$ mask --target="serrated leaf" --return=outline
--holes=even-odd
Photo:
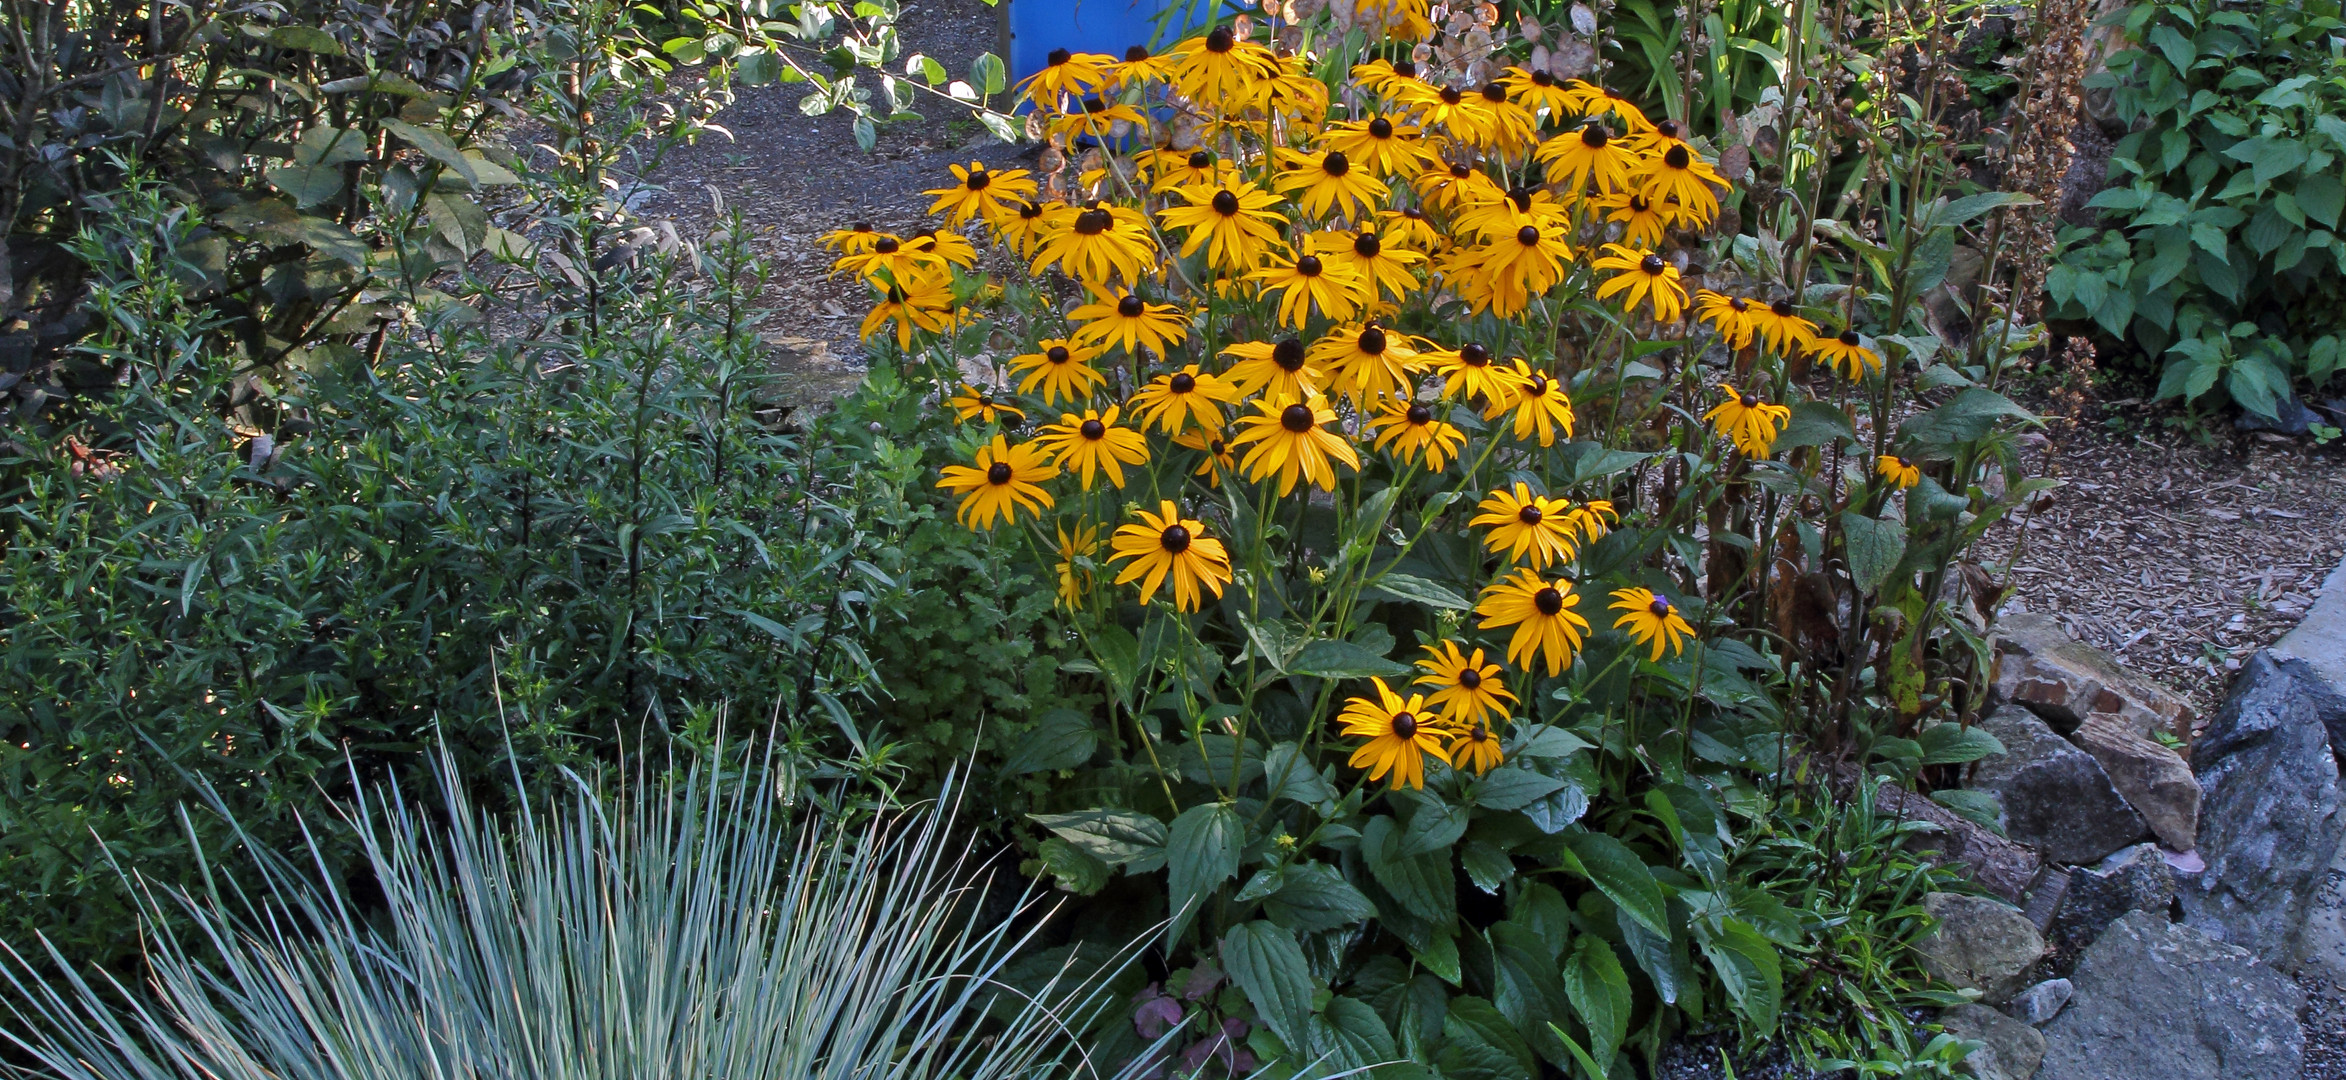
[[[1786,448],[1829,445],[1834,439],[1857,442],[1857,434],[1845,414],[1830,402],[1811,400],[1796,403],[1775,445]]]
[[[1400,855],[1411,856],[1433,853],[1447,854],[1449,848],[1462,836],[1469,823],[1470,815],[1467,807],[1447,804],[1427,791],[1418,796],[1416,809],[1411,815],[1402,836]]]
[[[2036,416],[2003,395],[1984,388],[1974,387],[1962,391],[1946,403],[1907,420],[1900,430],[1901,439],[1928,444],[1953,444],[1977,441],[2002,420],[2034,420]],[[2093,306],[2098,307],[2098,296]]]
[[[1510,1021],[1490,1001],[1478,996],[1462,995],[1451,998],[1443,1024],[1444,1035],[1453,1042],[1469,1041],[1501,1052],[1513,1068],[1492,1080],[1530,1080],[1538,1070],[1537,1058]]]
[[[1166,941],[1176,941],[1199,911],[1212,890],[1236,876],[1246,827],[1234,807],[1222,802],[1191,807],[1174,820],[1167,843],[1168,899],[1172,914]]]
[[[1231,928],[1220,944],[1221,966],[1276,1035],[1291,1048],[1305,1046],[1315,989],[1304,954],[1293,932],[1269,922],[1258,920]]]
[[[1469,797],[1477,807],[1502,811],[1519,810],[1566,787],[1566,781],[1518,766],[1500,766],[1474,783],[1469,790]]]
[[[1111,866],[1133,864],[1134,872],[1145,872],[1162,864],[1168,832],[1163,822],[1153,816],[1130,810],[1095,809],[1062,814],[1030,814],[1029,818]]]
[[[1599,833],[1580,831],[1566,835],[1566,845],[1586,877],[1634,919],[1656,934],[1667,936],[1669,929],[1665,900],[1660,885],[1648,867],[1628,847],[1612,837]]]
[[[1849,572],[1853,581],[1861,591],[1872,592],[1882,585],[1903,558],[1905,551],[1905,529],[1902,523],[1877,519],[1851,511],[1842,514],[1840,519]]]
[[[1627,1034],[1632,1001],[1627,977],[1609,943],[1597,935],[1581,935],[1577,940],[1563,970],[1566,991],[1573,1007],[1590,1036],[1592,1058],[1610,1063]]]
[[[1012,776],[1076,768],[1089,760],[1097,746],[1097,733],[1088,715],[1069,709],[1054,709],[1041,716],[1031,730],[1019,736],[1013,748],[1003,762],[1002,773]]]
[[[1964,819],[2002,835],[2002,810],[1999,800],[1991,793],[1978,790],[1949,788],[1931,792],[1932,801],[1948,809]]]
[[[341,168],[329,166],[296,166],[272,167],[265,172],[269,182],[294,200],[297,206],[306,209],[331,200],[343,190],[344,180]]]
[[[1394,600],[1420,604],[1439,610],[1470,610],[1472,603],[1447,587],[1426,579],[1405,574],[1387,573],[1376,580],[1368,593]]]
[[[1411,666],[1387,659],[1349,641],[1322,638],[1306,643],[1289,666],[1289,671],[1294,674],[1334,679],[1380,677],[1395,679],[1410,675],[1414,670]]]
[[[329,56],[342,56],[346,53],[339,41],[323,30],[311,26],[287,25],[270,28],[267,35],[268,42],[277,48],[314,53]]]
[[[1336,793],[1321,774],[1303,754],[1295,742],[1275,744],[1265,754],[1263,760],[1263,776],[1273,798],[1283,798],[1307,805],[1316,806],[1336,798]]]
[[[442,132],[397,120],[389,120],[383,125],[392,133],[443,165],[469,185],[478,183],[470,161],[454,141]]]
[[[1723,919],[1718,932],[1701,935],[1701,947],[1737,1009],[1762,1033],[1773,1031],[1782,1003],[1781,961],[1774,946],[1749,925],[1732,918]]]
[[[294,145],[294,160],[298,165],[329,166],[370,161],[371,156],[365,135],[357,130],[318,125],[304,130]]]
[[[2006,752],[2003,744],[1982,728],[1950,723],[1941,723],[1922,732],[1917,740],[1923,751],[1921,763],[1925,765],[1964,764]]]
[[[1374,918],[1377,913],[1373,903],[1333,867],[1326,864],[1313,862],[1289,866],[1277,889],[1264,900],[1265,917],[1301,933],[1324,931],[1354,925]]]
[[[1459,848],[1460,862],[1473,886],[1486,893],[1496,895],[1505,882],[1514,876],[1513,860],[1504,850],[1484,841],[1470,840]]]
[[[1359,849],[1372,878],[1409,913],[1437,924],[1447,925],[1456,916],[1455,877],[1446,853],[1435,855],[1404,855],[1401,850],[1404,836],[1397,822],[1387,815],[1371,816],[1363,830]]]

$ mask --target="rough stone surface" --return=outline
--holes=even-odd
[[[2017,994],[2010,1005],[2011,1016],[2023,1022],[2041,1027],[2057,1016],[2073,997],[2074,987],[2071,979],[2057,978],[2038,983]]]
[[[1976,1040],[1985,1045],[1965,1058],[1964,1068],[1978,1080],[2029,1080],[2036,1072],[2044,1054],[2046,1038],[2035,1028],[1984,1006],[1968,1004],[1946,1009],[1940,1019],[1944,1031],[1961,1039]]]
[[[2087,715],[2069,738],[2099,762],[2113,787],[2139,813],[2163,845],[2175,851],[2189,851],[2195,847],[2201,791],[2189,764],[2174,750],[2135,730],[2119,717],[2101,712]]]
[[[2051,862],[2089,864],[2145,836],[2146,822],[2115,789],[2098,761],[2054,732],[2045,722],[2026,709],[2007,705],[1982,720],[1980,726],[2003,743],[2007,752],[1983,759],[1974,766],[1969,787],[1994,793],[2002,804],[2002,821],[2006,834],[2016,841],[2039,848]]]
[[[2304,954],[2306,928],[2316,895],[2346,834],[2346,816],[2340,813],[2339,773],[2318,709],[2320,688],[2275,661],[2270,652],[2259,652],[2244,666],[2226,702],[2193,750],[2203,792],[2199,851],[2207,870],[2184,878],[2180,892],[2186,922],[2215,939],[2244,947],[2271,963],[2293,967]]]
[[[2156,845],[2145,843],[2112,854],[2095,867],[2077,869],[2070,876],[2069,889],[2053,929],[2053,940],[2071,951],[2086,946],[2121,914],[2138,910],[2166,916],[2177,895],[2177,876]]]
[[[2315,710],[2328,732],[2333,747],[2346,746],[2346,562],[2342,564],[2327,577],[2319,598],[2299,624],[2269,649],[2275,661],[2306,685]]]
[[[2023,987],[2025,976],[2047,949],[2035,926],[2019,910],[1992,898],[1952,893],[1931,893],[1924,897],[1924,908],[1939,924],[1916,946],[1925,968],[1938,978],[1959,988],[1980,989],[1986,1002],[1999,1005]]]
[[[2181,694],[2126,669],[2106,653],[2072,639],[2050,615],[2018,612],[2005,615],[1997,622],[1994,692],[1998,702],[2021,704],[2040,715],[2060,733],[2073,732],[2088,716],[2103,715],[2144,737],[2160,730],[2188,743],[2198,717]]]
[[[2316,890],[2304,938],[2302,961],[2305,972],[2325,979],[2346,987],[2346,843],[2342,843],[2339,850]]]
[[[2075,999],[2045,1030],[2046,1052],[2039,1080],[2301,1080],[2304,1037],[2298,1019],[2304,992],[2293,982],[2247,952],[2146,912],[2131,912],[2116,920],[2083,956],[2073,976]]]
[[[1957,815],[1926,797],[1896,785],[1885,784],[1876,790],[1877,811],[1901,820],[1927,822],[1935,827],[1935,832],[1911,834],[1906,843],[1910,848],[1940,862],[1960,863],[1973,882],[2017,904],[2045,875],[2041,858],[2033,850]],[[1854,789],[1854,780],[1846,778],[1837,781],[1846,790]]]

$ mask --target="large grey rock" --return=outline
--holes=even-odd
[[[2316,890],[2303,940],[2303,965],[2337,985],[2346,986],[2346,843],[2342,843],[2338,853]]]
[[[2053,1020],[2074,996],[2074,983],[2067,978],[2056,978],[2037,983],[2016,995],[2010,1006],[2012,1016],[2017,1020],[2040,1027]]]
[[[2046,1054],[2037,1080],[2302,1080],[2304,1035],[2297,1018],[2304,996],[2295,983],[2247,952],[2146,912],[2130,912],[2114,922],[2083,956],[2072,976],[2076,997],[2045,1030]]]
[[[2139,731],[2122,718],[2096,712],[2085,717],[2069,739],[2099,762],[2114,789],[2138,812],[2163,845],[2178,852],[2194,850],[2202,794],[2191,767],[2180,754]]]
[[[2155,844],[2144,843],[2120,850],[2093,867],[2077,869],[2070,874],[2069,886],[2051,935],[2062,947],[2073,950],[2087,946],[2109,924],[2125,912],[2138,910],[2166,916],[2177,894],[2176,875]]]
[[[2274,964],[2293,966],[2303,957],[2305,931],[2316,894],[2346,834],[2346,815],[2341,815],[2339,773],[2319,708],[2320,689],[2261,650],[2245,664],[2226,702],[2193,750],[2203,792],[2199,850],[2207,869],[2184,880],[2180,892],[2186,922],[2215,939],[2241,946]]]
[[[1939,924],[1915,946],[1926,970],[1937,978],[1960,988],[1981,990],[1983,1000],[1994,1005],[2007,1000],[2025,984],[2027,974],[2047,950],[2035,926],[2018,909],[1992,898],[1954,893],[1930,893],[1924,897],[1924,908]]]
[[[1989,1008],[1973,1003],[1947,1009],[1940,1018],[1942,1029],[1960,1039],[1975,1040],[1984,1044],[1965,1058],[1964,1069],[1978,1080],[2029,1080],[2037,1071],[2045,1050],[2045,1038],[2036,1028]]]
[[[1974,766],[1969,787],[1994,793],[2002,806],[2002,825],[2011,839],[2039,848],[2051,862],[2089,864],[2142,838],[2148,830],[2144,820],[2115,789],[2098,761],[2060,736],[2034,714],[2017,706],[2004,706],[1981,721],[1981,727],[2004,744],[2006,752],[1983,759]]]
[[[2275,661],[2303,684],[2317,717],[2324,723],[2333,747],[2346,746],[2346,563],[2342,563],[2328,577],[2315,604],[2299,624],[2269,649]]]

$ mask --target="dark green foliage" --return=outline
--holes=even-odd
[[[209,316],[184,300],[180,269],[200,226],[150,187],[138,187],[77,252],[101,273],[92,304],[105,321],[92,347],[126,374],[119,395],[90,403],[90,419],[50,446],[21,437],[8,468],[0,578],[0,835],[0,934],[20,943],[46,933],[76,959],[120,959],[134,911],[110,863],[171,885],[188,884],[197,851],[217,859],[230,839],[214,815],[176,811],[215,796],[262,842],[289,851],[301,827],[335,831],[325,798],[348,793],[350,776],[406,775],[434,740],[446,740],[469,779],[487,784],[673,735],[704,742],[728,703],[744,725],[826,734],[869,683],[857,639],[870,628],[872,590],[900,587],[855,508],[894,499],[888,475],[776,426],[759,399],[764,361],[743,299],[757,288],[756,269],[726,237],[602,273],[591,309],[569,305],[566,279],[474,281],[373,362],[350,347],[317,348],[306,380],[282,397],[284,442],[241,429],[233,403],[243,368],[206,346]],[[525,320],[555,331],[528,336],[491,329]]]
[[[2109,162],[2114,186],[2092,199],[2108,228],[2069,233],[2062,261],[2049,272],[2046,288],[2063,316],[2086,321],[2140,349],[2160,370],[2158,397],[2194,401],[2217,389],[2250,412],[2271,416],[2300,379],[2318,388],[2346,364],[2346,341],[2336,316],[2346,296],[2346,73],[2333,43],[2343,29],[2336,3],[2231,5],[2197,1],[2133,7],[2124,25],[2133,45],[2087,84],[2109,91],[2118,119],[2131,127]]]

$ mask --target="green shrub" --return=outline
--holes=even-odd
[[[210,791],[262,842],[278,849],[334,822],[321,795],[347,791],[350,778],[409,774],[436,735],[482,783],[673,735],[704,742],[729,702],[750,722],[829,731],[868,682],[856,637],[870,626],[867,590],[895,583],[874,558],[856,507],[892,498],[884,476],[770,422],[754,316],[743,306],[760,281],[735,231],[597,272],[591,308],[561,274],[441,279],[449,294],[373,359],[345,345],[314,348],[304,380],[285,391],[276,436],[247,429],[231,405],[250,369],[208,346],[211,315],[185,298],[188,249],[202,242],[201,220],[149,184],[125,192],[76,250],[100,275],[91,302],[103,322],[90,347],[125,378],[55,445],[19,443],[0,513],[0,832],[0,929],[14,938],[42,931],[77,959],[119,958],[134,907],[116,866],[165,885],[189,886],[197,855],[217,859],[235,838],[208,816],[181,830],[174,808]]]
[[[2068,232],[2062,261],[2047,276],[2046,288],[2062,317],[2091,321],[2110,336],[2130,343],[2161,366],[2157,397],[2195,401],[2216,390],[2250,412],[2273,417],[2300,381],[2319,388],[2346,364],[2346,338],[2336,317],[2346,297],[2346,80],[2337,3],[2228,5],[2197,1],[2134,6],[2123,23],[2132,44],[2086,85],[2107,89],[2119,120],[2133,129],[2117,145],[2109,166],[2115,186],[2092,198],[2109,228]]]

